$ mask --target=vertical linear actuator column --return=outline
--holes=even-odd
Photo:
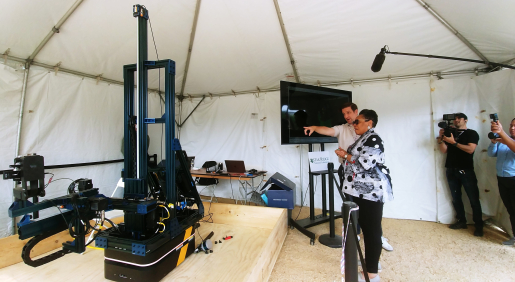
[[[143,120],[147,117],[148,87],[148,71],[145,63],[147,60],[147,45],[148,41],[147,32],[148,11],[143,7],[139,5],[134,5],[134,16],[138,18],[138,34],[137,57],[137,86],[136,103],[137,123],[136,127],[138,135],[136,149],[137,147],[137,178],[142,179],[146,178],[147,172],[147,127]]]
[[[165,67],[165,140],[168,141],[165,147],[166,161],[166,194],[167,202],[175,204],[177,197],[175,173],[176,160],[175,155],[176,146],[179,145],[175,137],[175,61],[169,60]],[[171,217],[175,218],[175,209],[171,209]]]
[[[134,114],[134,85],[135,87],[134,75],[135,65],[131,65],[127,66],[124,66],[123,70],[124,82],[124,178],[136,178],[136,172],[134,168],[134,160],[132,156],[132,146],[130,128],[130,124],[132,123],[131,118]]]

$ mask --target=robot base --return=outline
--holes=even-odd
[[[177,236],[164,245],[158,248],[160,252],[166,252],[163,256],[158,257],[151,255],[136,258],[137,263],[115,259],[112,257],[121,257],[122,253],[124,257],[132,257],[133,262],[136,256],[131,254],[123,253],[119,251],[109,250],[105,250],[105,278],[114,281],[144,281],[146,282],[159,281],[180,264],[195,250],[195,236],[185,236],[187,232],[183,232],[181,235]]]

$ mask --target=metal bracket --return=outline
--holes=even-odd
[[[168,61],[169,74],[175,75],[176,73],[175,61],[171,60]]]
[[[100,73],[97,77],[96,75],[96,85],[97,85],[100,83],[98,82],[102,80],[103,72],[101,75]]]
[[[57,63],[54,67],[54,70],[56,76],[58,72],[62,62]]]
[[[146,245],[142,244],[132,243],[132,254],[134,255],[145,256],[146,252]]]
[[[179,139],[175,138],[174,138],[172,142],[172,151],[181,151],[182,149],[180,144]]]
[[[99,237],[95,239],[95,247],[100,248],[106,249],[108,246],[108,242],[107,238],[105,238]]]
[[[163,118],[145,118],[144,121],[145,124],[152,124],[161,123],[165,123],[165,119]]]
[[[9,48],[3,53],[4,63],[5,64],[7,64],[7,57],[10,52],[10,48]]]

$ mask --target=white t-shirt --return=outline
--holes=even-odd
[[[334,129],[335,133],[333,137],[336,137],[338,140],[338,146],[347,151],[348,147],[354,143],[358,138],[359,137],[355,132],[354,128],[351,124],[347,123],[345,124],[344,124],[332,127]],[[339,162],[343,164],[343,158],[339,157]]]

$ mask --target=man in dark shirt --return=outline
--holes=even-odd
[[[475,226],[474,236],[483,236],[483,230],[482,211],[479,199],[479,190],[473,164],[473,155],[479,140],[479,136],[476,131],[467,128],[466,124],[468,120],[466,115],[458,112],[455,116],[454,125],[457,130],[457,136],[452,135],[449,137],[444,136],[444,129],[441,129],[438,140],[439,148],[442,153],[447,153],[446,164],[445,163],[447,180],[451,193],[453,206],[456,212],[457,222],[448,227],[452,229],[467,229],[465,213],[462,198],[461,185],[463,187],[469,199],[473,212],[473,218]]]

